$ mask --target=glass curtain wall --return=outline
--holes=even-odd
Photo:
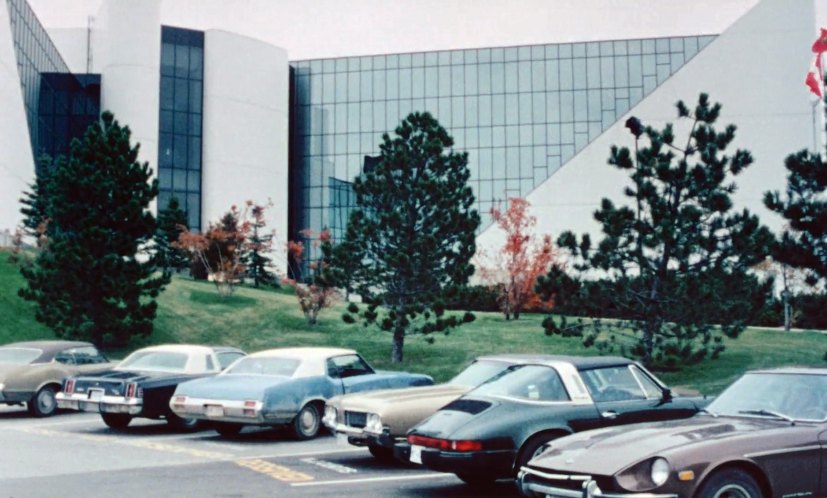
[[[411,111],[427,111],[434,115],[455,139],[455,149],[468,152],[471,179],[484,229],[491,223],[489,210],[509,197],[524,197],[712,41],[713,36],[704,36],[494,48],[298,61],[292,63],[291,126],[291,170],[294,199],[290,238],[301,241],[299,230],[331,228],[335,239],[341,235],[356,196],[346,193],[349,184],[362,171],[366,157],[378,155],[382,133],[392,131]]]
[[[162,26],[158,172],[159,186],[158,210],[166,208],[172,195],[177,197],[180,206],[187,214],[189,229],[201,230],[202,127],[204,38],[204,32]]]

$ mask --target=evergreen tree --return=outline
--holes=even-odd
[[[772,234],[749,211],[734,212],[730,197],[737,187],[729,180],[753,162],[749,151],[737,150],[730,156],[724,153],[735,136],[735,126],[729,125],[722,132],[713,128],[722,106],[710,103],[707,95],[701,94],[697,106],[691,112],[682,101],[677,104],[679,118],[692,121],[689,139],[683,148],[676,145],[671,123],[662,130],[645,127],[633,116],[626,123],[635,137],[635,154],[625,147],[612,146],[609,164],[629,173],[631,185],[623,190],[631,206],[617,206],[605,198],[594,217],[602,225],[603,239],[593,248],[588,234],[578,241],[572,232],[562,233],[557,243],[579,260],[578,269],[607,274],[612,280],[612,292],[602,292],[619,312],[631,319],[617,322],[590,323],[588,327],[568,330],[583,335],[586,345],[597,345],[608,351],[616,349],[639,357],[647,365],[670,367],[699,361],[710,354],[713,358],[723,350],[722,333],[734,338],[746,327],[739,313],[710,313],[710,300],[716,300],[716,309],[748,309],[746,305],[734,303],[728,308],[726,300],[734,297],[725,282],[742,279],[746,269],[764,258],[773,240]],[[554,296],[576,287],[556,271],[549,274],[539,285],[544,294]],[[549,334],[564,334],[564,330],[552,320],[547,320],[545,326]],[[608,327],[613,334],[600,335]],[[645,134],[646,144],[639,143]]]
[[[782,215],[789,223],[789,229],[785,230],[774,254],[775,259],[795,267],[810,270],[809,283],[827,282],[827,198],[825,194],[827,187],[827,166],[820,155],[803,150],[786,157],[785,166],[788,171],[786,191],[784,197],[778,192],[766,192],[764,202],[768,208]]]
[[[187,214],[181,209],[177,197],[172,196],[165,208],[158,211],[157,228],[154,239],[157,264],[166,274],[186,268],[189,262],[188,253],[176,246],[180,235],[186,228],[187,222]]]
[[[44,240],[44,235],[47,222],[47,204],[51,197],[48,191],[52,167],[52,158],[47,155],[43,155],[38,160],[39,166],[37,175],[34,182],[29,186],[30,190],[23,193],[23,198],[19,199],[22,205],[21,212],[23,215],[23,230],[26,235],[35,239],[39,247]]]
[[[245,245],[245,252],[242,258],[242,262],[246,268],[247,277],[253,280],[253,284],[257,288],[261,285],[267,285],[278,286],[278,281],[270,270],[271,258],[266,255],[271,250],[273,237],[272,233],[265,233],[266,222],[264,216],[266,206],[253,205],[251,209],[252,219],[250,223],[251,230],[248,240]]]
[[[474,197],[468,182],[467,154],[448,151],[453,145],[453,140],[442,126],[428,113],[411,113],[396,129],[394,138],[384,133],[380,160],[373,170],[364,172],[354,183],[357,207],[351,214],[347,231],[348,247],[356,251],[355,259],[361,263],[354,273],[354,288],[371,304],[362,310],[352,303],[343,319],[349,323],[359,319],[365,324],[378,324],[380,328],[393,334],[392,362],[402,362],[405,334],[443,332],[474,318],[470,313],[462,317],[445,315],[445,300],[464,284],[473,272],[470,260],[475,251],[475,232],[480,223],[479,214],[472,208]]]
[[[18,292],[21,296],[36,303],[36,319],[53,329],[57,336],[69,339],[88,339],[100,346],[106,343],[124,345],[131,336],[149,336],[156,311],[155,298],[169,279],[157,273],[153,259],[145,257],[144,250],[156,231],[155,219],[146,207],[158,192],[157,181],[152,180],[148,165],[137,161],[139,145],[130,146],[130,130],[120,125],[109,112],[104,112],[100,121],[89,126],[81,141],[73,140],[69,157],[59,159],[48,179],[45,215],[48,220],[45,232],[47,243],[32,266],[21,270],[28,284]]]

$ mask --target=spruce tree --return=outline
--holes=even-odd
[[[617,350],[638,357],[649,366],[672,367],[716,356],[723,350],[722,334],[735,338],[746,327],[741,312],[750,307],[732,300],[734,291],[726,286],[729,281],[746,281],[745,270],[765,258],[774,237],[748,210],[734,211],[730,196],[737,190],[730,177],[737,175],[754,161],[746,150],[726,151],[735,136],[735,125],[728,125],[722,132],[714,128],[722,106],[710,103],[707,94],[702,94],[693,111],[680,101],[677,105],[679,119],[689,120],[690,132],[684,147],[677,145],[671,123],[660,130],[645,126],[633,116],[625,123],[635,137],[634,152],[625,147],[612,146],[609,164],[629,174],[630,185],[623,190],[629,205],[616,206],[610,199],[604,199],[594,217],[602,226],[603,238],[594,248],[587,233],[579,241],[571,231],[561,234],[557,243],[579,261],[575,268],[609,276],[609,288],[601,292],[627,320],[591,322],[581,329],[562,327],[553,320],[546,320],[544,326],[549,334],[582,335],[587,346],[596,345],[606,351]],[[545,295],[567,298],[559,295],[579,288],[556,269],[540,282],[540,288]],[[728,309],[733,312],[712,313],[713,309]]]
[[[382,330],[393,333],[392,362],[402,362],[405,335],[413,333],[447,332],[451,328],[474,319],[469,313],[462,317],[445,314],[445,301],[465,284],[474,270],[469,261],[475,251],[475,232],[480,223],[479,215],[473,208],[474,196],[468,182],[467,154],[450,151],[454,141],[444,128],[428,113],[412,113],[396,128],[394,138],[384,133],[380,159],[376,166],[355,179],[356,207],[351,214],[347,230],[347,247],[352,249],[359,266],[354,273],[354,287],[370,304],[361,310],[353,303],[344,318],[348,323],[359,319],[365,324],[377,324]]]
[[[157,227],[154,239],[155,243],[155,255],[157,259],[156,264],[166,274],[186,268],[190,262],[186,251],[176,247],[180,234],[186,229],[187,221],[187,214],[181,209],[177,196],[172,196],[165,208],[158,210]]]
[[[137,161],[139,145],[130,145],[130,130],[120,125],[109,112],[104,112],[100,122],[91,124],[81,140],[72,140],[70,156],[59,158],[49,177],[45,213],[48,220],[45,233],[47,243],[32,266],[21,270],[28,284],[18,294],[36,303],[36,319],[51,328],[59,338],[90,340],[101,347],[104,343],[124,346],[130,337],[150,335],[157,306],[154,299],[169,279],[156,271],[155,261],[144,252],[156,229],[155,219],[147,207],[158,193],[157,180],[152,180],[148,164]]]

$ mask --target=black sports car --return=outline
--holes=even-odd
[[[113,369],[93,375],[70,377],[63,383],[63,392],[56,394],[58,406],[62,408],[100,413],[104,422],[111,428],[125,428],[134,417],[165,419],[171,427],[181,430],[194,430],[200,422],[196,419],[186,419],[176,416],[169,407],[169,401],[179,383],[198,378],[217,374],[231,363],[246,354],[236,348],[189,345],[163,345],[141,349],[131,354]]]
[[[533,362],[514,366],[451,403],[409,431],[406,443],[400,443],[394,448],[397,458],[421,464],[434,470],[455,473],[460,479],[472,484],[489,483],[501,478],[510,478],[551,440],[571,433],[589,429],[637,422],[684,418],[695,414],[705,403],[704,399],[679,397],[639,364],[621,357],[574,357],[538,355]]]

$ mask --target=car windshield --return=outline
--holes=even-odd
[[[454,377],[449,383],[462,386],[475,387],[488,380],[500,373],[510,366],[508,363],[497,361],[482,360],[475,361]]]
[[[181,372],[185,371],[187,363],[188,357],[187,353],[164,351],[138,351],[129,356],[116,367],[116,370],[147,370],[158,371]]]
[[[292,358],[270,357],[247,357],[233,364],[224,374],[255,375],[282,376],[292,376],[297,369],[300,363],[299,359]]]
[[[536,401],[565,401],[570,400],[557,372],[552,367],[536,365],[522,365],[510,368],[470,392],[469,395],[479,395],[515,398]]]
[[[760,417],[801,420],[827,420],[827,375],[796,373],[751,373],[743,376],[728,388],[707,407],[707,411],[719,415]]]
[[[33,348],[22,348],[10,347],[8,348],[0,348],[0,363],[22,365],[31,363],[42,354],[42,350]]]

